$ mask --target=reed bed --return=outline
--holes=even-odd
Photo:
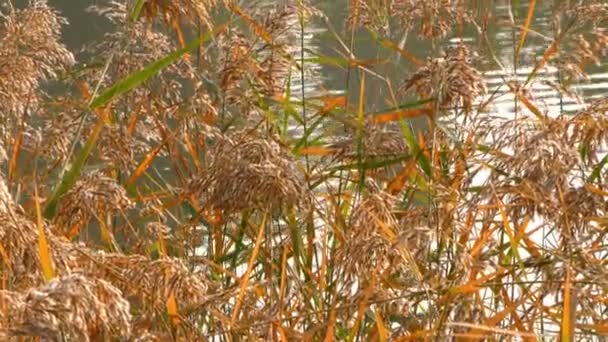
[[[514,99],[515,110],[510,117],[494,115],[499,92],[488,91],[480,64],[510,72],[491,49],[487,34],[497,1],[415,0],[348,0],[346,22],[333,24],[318,3],[301,1],[272,6],[228,0],[176,0],[101,1],[87,10],[106,19],[113,29],[81,51],[70,51],[62,40],[62,31],[75,29],[45,0],[0,1],[0,339],[15,341],[184,341],[292,340],[455,341],[600,341],[608,335],[607,180],[608,100],[580,98],[584,109],[572,113],[542,109],[531,90],[541,70],[551,66],[559,70],[558,92],[568,96],[591,64],[600,64],[608,52],[608,5],[602,0],[557,1],[552,5],[554,36],[544,37],[530,28],[540,2],[529,1],[526,14],[512,12],[505,24],[513,28],[513,69],[528,43],[543,44],[544,50],[525,79],[506,77],[500,89]],[[308,94],[304,85],[319,72],[306,67],[315,63],[344,70],[350,92]],[[305,50],[303,41],[310,21],[324,26],[336,47],[329,55]],[[357,58],[356,36],[372,37],[386,58],[383,62]],[[380,80],[388,108],[378,110],[369,104],[370,82]],[[430,45],[427,56],[415,56],[398,40],[405,35]],[[382,75],[382,64],[387,62],[404,66],[398,85]],[[478,45],[460,41],[444,49],[446,38],[462,38],[465,27],[475,32]],[[412,125],[414,119],[425,123],[423,128]]]

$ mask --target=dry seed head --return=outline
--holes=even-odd
[[[190,110],[194,113],[208,117],[214,118],[218,116],[218,110],[204,85],[200,82],[198,82],[196,90],[192,96],[189,101]]]
[[[385,127],[375,124],[368,120],[365,125],[363,134],[362,145],[362,153],[365,158],[376,159],[391,159],[403,157],[408,151],[408,147],[403,137],[402,133],[393,127]],[[337,150],[328,157],[323,157],[323,161],[330,165],[338,159],[344,162],[356,162],[358,157],[359,152],[358,139],[355,131],[350,134],[332,143],[327,147],[331,150]],[[397,163],[388,166],[368,171],[371,176],[378,181],[393,178],[402,165]]]
[[[146,224],[146,234],[151,241],[158,241],[159,239],[168,240],[174,239],[171,233],[171,228],[165,224],[161,222],[151,222]]]
[[[392,4],[391,12],[400,19],[401,24],[407,28],[413,27],[414,23],[418,23],[419,27],[418,31],[418,35],[423,38],[431,39],[444,37],[450,32],[457,22],[459,11],[456,6],[458,1],[450,0],[394,0]]]
[[[589,190],[584,187],[573,187],[566,190],[564,197],[564,204],[568,212],[568,224],[575,228],[577,234],[582,234],[584,230],[591,228],[588,218],[595,217],[604,217],[608,209],[607,203],[605,196],[590,192]]]
[[[277,143],[271,140],[252,137],[246,133],[241,133],[219,142],[213,152],[214,158],[209,168],[205,170],[201,178],[195,181],[195,188],[207,206],[211,209],[220,209],[230,213],[236,212],[249,208],[275,210],[296,206],[307,205],[310,198],[308,190],[292,156],[282,147]]]
[[[306,4],[299,5],[274,5],[264,6],[253,14],[254,19],[260,22],[265,34],[272,38],[269,42],[267,39],[258,39],[258,43],[253,43],[237,30],[233,30],[220,36],[218,43],[222,50],[219,75],[221,88],[225,94],[224,100],[227,105],[238,105],[240,115],[251,112],[251,104],[257,102],[256,91],[268,97],[283,96],[292,66],[291,56],[300,48],[296,43],[299,39],[300,29],[299,13],[303,10],[304,16],[309,17],[315,10]],[[314,71],[306,68],[305,72],[311,72],[314,79]]]
[[[239,85],[243,80],[248,71],[257,68],[251,57],[252,47],[246,38],[242,33],[235,31],[228,35],[223,33],[219,38],[219,44],[223,52],[220,63],[222,68],[219,73],[220,77],[220,86],[222,90],[226,95],[225,103],[230,104],[238,103],[242,90]]]
[[[0,219],[3,223],[0,227],[0,237],[7,252],[6,256],[10,263],[5,264],[10,271],[11,286],[15,288],[26,288],[32,286],[37,286],[42,283],[43,278],[38,246],[38,228],[36,223],[24,215],[23,210],[19,207],[13,207],[8,213],[0,211]],[[56,274],[61,275],[71,272],[72,267],[79,268],[77,253],[77,249],[80,245],[71,243],[67,239],[53,235],[53,226],[44,224],[43,228],[49,246],[51,261]]]
[[[51,106],[51,110],[47,111],[46,115],[42,118],[44,122],[42,129],[36,130],[32,129],[31,136],[40,135],[40,140],[45,143],[37,145],[41,153],[50,159],[57,161],[64,161],[68,156],[78,129],[81,120],[78,116],[82,114],[82,111],[79,111],[75,108],[69,111],[59,109],[55,112]]]
[[[571,4],[567,2],[558,5],[554,18],[555,26],[563,30],[568,30],[568,34],[560,41],[559,57],[557,65],[563,75],[574,80],[587,79],[586,66],[591,63],[601,65],[601,59],[608,56],[608,34],[606,30],[606,23],[608,23],[608,5],[603,1],[592,1],[580,1],[576,4]],[[564,32],[557,31],[559,35]]]
[[[495,167],[505,173],[493,173],[490,179],[496,190],[498,196],[506,203],[511,203],[510,210],[513,214],[522,215],[532,215],[539,214],[547,218],[552,219],[558,214],[561,201],[559,195],[559,189],[566,189],[568,179],[572,176],[577,166],[581,164],[581,159],[574,146],[568,142],[565,127],[565,120],[548,118],[542,123],[535,119],[522,118],[508,121],[497,119],[485,123],[491,125],[487,128],[493,152],[489,158],[485,157]],[[484,193],[489,196],[489,201],[494,203],[494,196],[489,188]]]
[[[211,17],[209,12],[217,5],[217,0],[149,0],[144,3],[141,14],[142,18],[153,19],[159,16],[170,26],[177,24],[184,18],[194,24],[201,22],[209,29],[213,28]]]
[[[363,25],[384,35],[389,35],[390,19],[397,18],[404,29],[410,32],[417,24],[418,28],[417,33],[420,38],[433,39],[443,38],[449,34],[454,26],[461,20],[466,21],[470,20],[471,15],[469,9],[465,4],[452,0],[351,0],[349,7],[348,24],[352,26]]]
[[[149,129],[154,126],[145,119],[138,121],[136,130],[137,137],[129,133],[124,125],[113,125],[104,127],[98,143],[99,155],[101,160],[108,162],[117,167],[126,174],[132,172],[136,167],[138,162],[137,158],[153,148],[153,144],[161,140],[157,133]]]
[[[93,173],[83,177],[77,181],[73,188],[64,195],[61,199],[59,209],[55,221],[56,224],[65,229],[70,229],[76,225],[82,225],[87,224],[92,217],[104,220],[106,215],[121,214],[132,206],[125,189],[113,179],[105,176],[99,173]]]
[[[515,122],[515,135],[509,135],[509,140],[504,140],[512,151],[508,152],[504,164],[497,161],[497,165],[500,165],[501,169],[507,171],[512,175],[537,184],[547,189],[551,189],[556,185],[562,185],[575,166],[580,163],[580,157],[573,145],[569,144],[564,135],[564,122],[557,120],[552,120],[549,128],[541,126],[532,121],[521,120]]]
[[[12,330],[16,323],[22,319],[25,304],[23,300],[24,295],[20,292],[4,290],[0,290],[0,339],[4,341],[9,341],[12,334]]]
[[[87,79],[90,84],[95,84],[103,77],[103,86],[109,86],[135,72],[142,70],[149,64],[163,58],[176,50],[177,46],[168,35],[142,22],[132,24],[128,23],[128,9],[124,4],[113,1],[102,6],[91,6],[88,10],[93,13],[101,15],[110,20],[115,26],[116,30],[105,35],[102,40],[89,48],[91,54],[105,61],[111,61],[108,71],[104,73],[102,68],[88,75]],[[161,71],[149,81],[156,89],[155,95],[161,95],[161,100],[172,100],[181,99],[181,87],[177,79],[183,78],[188,79],[194,74],[192,68],[188,60],[182,59]],[[123,108],[119,106],[130,114],[136,111],[135,104],[142,104],[142,99],[148,98],[150,91],[149,87],[139,87],[124,96],[120,102],[123,106],[128,103],[133,108]],[[148,106],[142,106],[141,110],[146,110]]]
[[[9,113],[20,114],[27,108],[35,108],[38,101],[38,91],[42,82],[51,79],[56,78],[58,73],[74,63],[74,57],[61,42],[61,27],[68,23],[48,6],[45,0],[32,0],[25,9],[19,9],[5,16],[0,16],[0,113],[8,114]]]
[[[434,98],[439,102],[439,106],[443,108],[450,108],[462,106],[466,113],[470,112],[475,101],[481,96],[485,95],[487,90],[481,73],[472,65],[472,55],[468,48],[462,44],[457,47],[449,49],[445,52],[443,57],[430,60],[427,65],[418,70],[404,85],[402,89],[405,91],[413,87],[421,98]]]
[[[343,262],[344,270],[348,275],[361,279],[366,279],[373,273],[377,272],[381,274],[406,269],[402,256],[396,247],[396,240],[392,242],[391,231],[395,232],[399,229],[398,222],[392,212],[394,206],[396,202],[396,198],[381,190],[377,184],[371,179],[365,179],[370,190],[359,203],[353,209],[350,224],[345,233],[346,237],[346,246],[340,250],[337,257]]]
[[[256,15],[262,24],[265,31],[272,39],[270,42],[264,42],[258,46],[254,47],[259,66],[255,76],[256,86],[260,92],[269,97],[282,96],[287,86],[292,63],[289,56],[293,55],[299,51],[300,47],[298,42],[300,38],[300,19],[305,20],[314,13],[314,9],[304,1],[294,5],[273,5],[268,9]],[[299,17],[301,13],[304,17]]]
[[[198,305],[205,303],[210,289],[214,286],[200,273],[191,272],[180,259],[165,258],[157,260],[152,260],[138,255],[110,254],[80,246],[54,235],[49,227],[45,227],[45,233],[48,239],[54,268],[59,275],[76,271],[86,276],[110,282],[125,294],[137,298],[145,308],[164,307],[166,300],[170,294],[174,294],[179,303],[187,303]],[[24,287],[41,284],[42,279],[38,248],[38,231],[35,223],[18,213],[9,214],[0,212],[0,239],[8,253],[8,260],[13,261],[9,267],[13,286]]]
[[[78,274],[72,274],[60,278],[56,278],[46,285],[29,290],[22,298],[23,303],[16,315],[22,317],[11,330],[16,335],[39,336],[44,339],[55,340],[67,337],[82,341],[88,341],[104,336],[130,336],[131,318],[129,302],[123,298],[121,291],[109,283],[103,280],[88,278]]]
[[[385,5],[385,1],[381,0],[350,0],[349,7],[349,11],[347,21],[348,26],[353,27],[364,26],[369,28],[384,35],[388,34],[389,26],[389,13],[386,12],[391,10]]]
[[[189,270],[181,259],[167,257],[156,260],[151,260],[145,257],[137,255],[127,255],[112,253],[96,252],[93,257],[96,261],[88,272],[95,277],[111,279],[126,295],[138,297],[147,305],[164,306],[168,297],[173,293],[179,303],[188,303],[192,305],[199,305],[206,302],[210,286],[210,282],[199,273],[194,273]],[[105,274],[104,269],[111,270],[120,274],[120,280],[116,282],[116,277],[111,273]]]
[[[594,28],[599,27],[608,20],[608,5],[602,0],[592,0],[588,1],[581,1],[576,5],[568,7],[562,13],[558,12],[557,14],[566,14],[581,20],[574,25],[584,26],[589,23],[593,25]]]
[[[362,144],[363,153],[367,156],[374,157],[383,157],[400,156],[407,152],[408,148],[402,134],[399,130],[392,127],[385,127],[375,124],[369,120],[365,123],[363,135]],[[352,136],[333,143],[330,147],[339,150],[338,155],[342,158],[353,159],[357,157],[357,136]]]
[[[586,147],[590,154],[594,156],[604,148],[608,143],[608,100],[604,99],[600,99],[593,102],[584,110],[577,113],[566,122],[569,144],[578,143]]]
[[[41,266],[40,258],[38,248],[38,228],[35,222],[24,216],[20,211],[13,208],[7,212],[0,211],[0,239],[10,261],[8,267],[11,271],[11,280],[15,286],[26,286],[37,285],[42,281]],[[50,226],[44,225],[44,229],[49,245],[53,267],[59,274],[69,271],[71,266],[74,265],[74,256],[69,246],[65,240],[54,236]]]
[[[259,61],[255,58],[253,45],[241,32],[234,30],[228,34],[224,34],[219,37],[218,43],[222,51],[219,64],[221,68],[218,75],[220,87],[223,93],[223,101],[226,106],[230,107],[237,107],[233,111],[240,116],[247,116],[256,110],[252,106],[256,101],[256,96],[250,84],[257,85],[262,84],[259,88],[264,91],[263,81],[258,77],[264,74],[264,70]]]
[[[589,79],[585,69],[589,64],[593,64],[597,66],[601,65],[602,58],[608,56],[608,34],[604,28],[596,28],[577,35],[576,33],[569,44],[565,44],[567,48],[560,50],[561,57],[557,64],[560,70],[568,77],[573,80],[580,80]]]

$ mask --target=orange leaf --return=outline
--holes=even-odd
[[[283,342],[288,342],[289,340],[286,333],[284,328],[283,327],[280,323],[275,323],[275,325],[279,333],[280,341]]]
[[[363,297],[359,303],[356,320],[351,330],[350,335],[348,339],[349,342],[353,340],[359,331],[359,327],[363,318],[365,310],[367,307],[369,299],[375,287],[375,280],[372,273],[372,278],[369,284],[363,293]]]
[[[38,249],[42,272],[45,281],[48,282],[54,277],[54,272],[52,260],[49,247],[45,233],[44,229],[43,218],[39,200],[36,184],[34,188],[35,192],[34,200],[36,208],[37,223],[38,233]]]
[[[503,310],[498,312],[491,317],[486,319],[483,323],[484,328],[495,327],[510,314],[514,321],[519,331],[526,333],[527,334],[522,334],[525,341],[536,341],[532,334],[524,327],[517,313],[517,307],[525,303],[528,298],[527,295],[522,295],[517,302],[513,302],[509,299],[509,295],[505,291],[504,287],[502,287],[501,292],[505,301],[506,308]],[[491,330],[483,329],[479,329],[475,327],[470,329],[467,335],[474,336],[485,336],[484,331],[492,332]]]
[[[528,76],[528,78],[525,83],[526,86],[534,77],[540,69],[544,67],[553,56],[558,52],[559,38],[556,38],[545,51],[541,60],[536,63],[533,69]]]
[[[178,21],[177,19],[173,19],[171,23],[171,24],[175,31],[177,35],[181,48],[186,48],[187,46],[184,36]],[[190,61],[192,59],[191,58],[189,53],[185,53],[183,57],[186,61]]]
[[[528,215],[526,215],[523,220],[521,224],[517,229],[516,235],[515,239],[518,244],[520,240],[523,240],[528,252],[535,257],[540,257],[541,253],[535,243],[530,239],[530,235],[534,233],[538,228],[534,229],[529,232],[525,232],[532,218]]]
[[[267,217],[264,215],[261,222],[256,239],[254,247],[247,265],[247,269],[240,281],[239,292],[234,308],[231,319],[232,323],[234,323],[238,317],[239,312],[242,305],[246,287],[247,287],[251,273],[261,245],[263,238],[263,234],[265,230],[266,222]]]
[[[523,220],[523,221],[519,227],[517,229],[516,236],[515,234],[515,239],[516,243],[519,243],[520,239],[521,239],[525,236],[526,232],[526,230],[531,220],[531,219],[530,215],[526,215]]]
[[[403,336],[396,339],[395,342],[424,341],[428,340],[427,339],[423,339],[424,337],[428,338],[436,335],[436,332],[431,330],[418,330],[414,332],[407,336]]]
[[[319,98],[323,103],[324,105],[320,112],[320,113],[324,114],[329,112],[338,107],[345,107],[347,102],[347,97],[343,95],[340,95],[336,96],[326,96]]]
[[[79,234],[81,229],[83,225],[78,223],[74,225],[69,229],[67,235],[66,233],[66,238],[71,241],[72,240]]]
[[[192,142],[188,133],[186,132],[184,135],[184,139],[186,148],[191,156],[196,167],[199,172],[202,168],[202,166],[198,156],[198,152],[197,152],[196,148]]]
[[[560,342],[574,342],[574,326],[575,316],[572,293],[572,279],[571,270],[569,266],[567,269],[565,282],[564,285],[563,295],[564,301],[563,305],[562,320],[560,330]]]
[[[498,208],[501,215],[502,220],[504,229],[506,234],[509,239],[512,246],[512,249],[515,251],[517,247],[517,241],[515,241],[515,236],[513,230],[511,226],[507,212],[501,200],[497,197],[496,198],[497,203],[499,206]]]
[[[9,271],[12,272],[11,259],[3,245],[0,242],[0,255],[2,258]]]
[[[378,310],[374,310],[374,316],[376,323],[377,328],[380,342],[383,342],[388,340],[389,335],[388,331]]]
[[[142,106],[140,102],[136,110],[131,116],[128,123],[127,127],[127,131],[129,135],[133,135],[134,132],[138,122],[139,118],[143,112],[141,109]]]
[[[146,195],[142,195],[132,198],[132,201],[137,202],[146,202],[155,201],[163,198],[170,197],[173,195],[169,192],[165,190],[161,190],[159,191],[150,193]]]
[[[377,124],[395,121],[405,118],[410,118],[417,117],[425,115],[432,115],[432,109],[428,108],[415,108],[417,109],[402,110],[383,113],[377,115],[373,117],[373,122]]]
[[[148,153],[138,166],[131,176],[129,178],[126,183],[126,185],[129,185],[136,181],[148,168],[161,150],[164,145],[164,142],[158,146]]]
[[[584,187],[586,190],[594,194],[602,196],[608,196],[608,192],[601,189],[590,184],[585,184]]]
[[[485,226],[482,228],[481,235],[475,242],[469,253],[471,258],[475,259],[479,253],[480,253],[484,246],[488,246],[487,245],[486,243],[491,236],[494,232],[500,226],[496,225],[495,224],[493,229],[488,229],[488,226]]]
[[[214,251],[216,258],[222,255],[223,251],[222,251],[224,244],[224,235],[225,233],[224,228],[221,224],[221,213],[215,213],[215,215],[210,215],[212,219],[210,222],[212,226],[212,232],[214,240],[215,247],[215,251]]]
[[[176,329],[180,322],[180,318],[177,301],[173,291],[171,291],[166,301],[167,314],[170,320],[171,325],[173,329]],[[159,244],[159,252],[162,257],[167,257],[167,252],[163,237],[159,236],[158,240]]]
[[[399,46],[399,45],[392,41],[387,39],[379,38],[378,39],[382,46],[395,51],[397,52],[403,57],[411,62],[417,66],[422,66],[424,63],[410,52],[400,47]]]
[[[533,19],[536,0],[530,0],[529,5],[527,17],[524,25],[521,34],[518,46],[516,52],[516,56],[520,54],[519,53],[524,44],[532,19]]]
[[[324,340],[324,342],[330,342],[334,341],[334,333],[336,317],[336,310],[335,305],[336,307],[336,302],[334,302],[331,309],[330,314],[329,321],[328,321],[326,334]]]
[[[577,325],[581,328],[589,330],[592,330],[602,335],[608,335],[608,322],[606,322],[602,324],[583,324]]]
[[[355,67],[371,67],[373,66],[382,64],[386,62],[386,60],[378,59],[348,59],[350,66]]]
[[[177,301],[173,292],[171,292],[166,302],[167,314],[169,317],[173,328],[175,328],[179,325],[180,321],[178,308]]]
[[[517,94],[517,98],[536,116],[539,118],[543,118],[543,115],[541,111],[525,96],[521,94]]]
[[[543,55],[543,58],[535,65],[534,70],[538,70],[538,69],[543,67],[558,51],[558,41],[557,39],[552,42],[552,43],[545,51]]]
[[[482,285],[488,281],[498,277],[507,272],[506,270],[498,270],[498,271],[482,277],[473,280],[463,285],[450,289],[450,292],[456,294],[469,294],[478,291]]]
[[[88,101],[90,100],[92,95],[89,87],[87,83],[83,81],[80,81],[76,83],[76,84],[83,98]],[[100,122],[107,123],[105,124],[110,123],[109,110],[106,108],[95,108],[95,111],[98,116],[100,120]]]
[[[233,1],[229,1],[228,6],[229,9],[244,19],[247,24],[253,29],[257,36],[261,38],[267,43],[272,44],[272,37],[264,28],[264,27],[259,24]]]
[[[281,275],[279,293],[280,302],[282,303],[283,300],[285,295],[286,289],[287,265],[288,253],[289,249],[285,246],[284,245],[283,251],[281,269]]]
[[[299,150],[299,154],[301,155],[318,156],[325,156],[333,154],[336,152],[336,149],[319,146],[308,146],[310,147],[305,147]]]
[[[407,181],[407,180],[415,169],[416,165],[416,160],[410,160],[406,165],[389,183],[387,187],[387,192],[393,195],[398,194],[404,187]]]
[[[11,158],[9,164],[9,173],[8,175],[9,179],[12,179],[16,172],[18,164],[18,160],[21,149],[23,138],[22,130],[20,129],[15,138],[15,141],[13,145],[13,149]]]

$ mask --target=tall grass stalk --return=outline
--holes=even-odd
[[[80,52],[71,51],[62,40],[62,32],[76,29],[44,0],[31,0],[16,7],[9,0],[0,2],[0,341],[218,341],[249,340],[360,341],[603,340],[607,331],[607,185],[608,100],[575,93],[592,64],[606,62],[608,7],[602,0],[544,2],[502,1],[416,0],[259,3],[211,0],[102,1],[86,10],[112,27]],[[498,50],[492,42],[497,30],[510,33],[510,51]],[[540,91],[557,91],[559,108],[544,105]],[[340,74],[342,92],[330,92],[328,78]],[[348,10],[345,20],[337,21],[331,12],[337,4]],[[541,13],[553,21],[552,30],[538,31]],[[326,49],[315,49],[309,37],[324,36]],[[579,96],[577,109],[567,112],[565,99]],[[506,102],[513,108],[507,115],[502,110]]]

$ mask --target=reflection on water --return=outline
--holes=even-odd
[[[518,66],[514,68],[513,57],[514,44],[513,31],[510,27],[497,25],[494,47],[500,61],[506,70],[493,69],[485,73],[487,85],[490,93],[496,92],[505,94],[496,99],[495,108],[499,115],[507,116],[515,111],[515,103],[513,94],[507,90],[504,80],[516,80],[521,83],[525,82],[531,72],[537,60],[541,58],[550,43],[550,37],[554,37],[553,19],[549,17],[551,1],[537,2],[534,16],[530,29],[536,33],[528,36],[527,43],[521,52],[520,62]],[[565,94],[557,90],[556,86],[560,84],[560,74],[556,67],[550,65],[541,69],[527,90],[533,101],[542,111],[552,116],[564,112],[571,112],[579,110],[585,106],[581,99],[592,100],[605,95],[608,91],[608,75],[605,68],[595,66],[588,69],[589,73],[589,81],[572,85],[573,94]],[[508,17],[510,9],[508,5],[498,5],[496,9],[498,17]],[[516,11],[522,18],[528,10],[528,1],[522,1]]]
[[[466,28],[464,37],[455,37],[446,40],[444,47],[453,46],[462,42],[481,52],[483,64],[479,68],[483,70],[489,94],[495,93],[499,95],[494,101],[493,114],[512,117],[515,110],[514,96],[509,90],[506,82],[516,80],[523,83],[550,44],[555,31],[553,26],[552,9],[556,2],[550,1],[537,2],[526,43],[519,53],[516,68],[513,58],[515,47],[519,38],[519,29],[514,30],[510,24],[511,11],[516,18],[516,22],[520,24],[526,19],[529,1],[519,1],[517,8],[510,8],[511,1],[495,0],[493,10],[493,20],[488,30],[491,47],[496,58],[495,62],[480,39],[479,34],[472,27]],[[568,96],[557,90],[561,81],[557,68],[550,64],[539,70],[535,78],[526,88],[529,97],[541,111],[552,115],[579,110],[584,107],[583,98],[587,101],[601,97],[608,93],[608,70],[605,65],[588,67],[589,80],[571,86],[572,94]],[[390,96],[388,84],[396,87],[413,73],[411,65],[378,47],[378,43],[360,30],[356,35],[353,46],[354,55],[359,59],[385,59],[387,62],[372,68],[386,80],[372,77],[366,77],[367,89],[366,102],[367,106],[376,110],[387,107],[387,100]],[[420,58],[434,57],[438,56],[441,48],[418,40],[413,35],[408,38],[405,48]],[[347,78],[346,72],[331,66],[324,66],[324,73],[327,77],[330,88],[344,90]],[[323,9],[327,9],[332,20],[340,25],[345,16],[346,1],[340,1],[344,6],[320,2]],[[326,36],[324,40],[315,40],[326,53],[334,55],[338,44]],[[349,95],[353,101],[357,101],[358,82],[356,73],[350,72],[351,79],[355,78],[348,90]],[[519,111],[525,112],[525,108],[518,107]]]
[[[496,92],[501,95],[496,99],[493,111],[500,115],[511,115],[515,109],[515,100],[505,84],[505,80],[524,80],[532,69],[535,62],[544,52],[554,34],[551,12],[554,1],[536,1],[535,13],[525,45],[520,54],[517,69],[513,62],[514,43],[520,35],[508,24],[511,10],[519,23],[523,22],[528,10],[528,1],[518,1],[518,8],[510,9],[511,1],[495,0],[493,14],[494,19],[489,29],[489,39],[502,70],[493,63],[484,72],[489,92]],[[306,24],[302,41],[298,19],[294,16],[292,26],[298,46],[303,41],[306,72],[303,79],[298,72],[291,76],[291,93],[297,99],[302,97],[302,86],[306,97],[317,95],[322,90],[330,90],[348,93],[351,101],[357,101],[359,80],[356,72],[347,72],[346,68],[311,62],[311,58],[318,54],[336,57],[345,57],[346,53],[333,33],[329,32],[323,22],[310,22]],[[352,46],[354,55],[359,59],[385,59],[384,63],[370,67],[377,76],[367,75],[366,104],[370,111],[388,107],[387,99],[391,99],[391,87],[395,88],[414,71],[411,66],[393,53],[384,50],[364,32],[356,33]],[[70,48],[77,49],[97,38],[108,29],[108,22],[85,12],[85,7],[102,2],[101,0],[51,0],[50,3],[60,9],[70,22],[70,26],[63,33]],[[559,76],[555,67],[549,66],[541,69],[535,81],[531,83],[528,90],[532,100],[543,111],[554,113],[578,110],[584,105],[574,96],[564,96],[551,85],[559,84]],[[574,92],[588,100],[600,97],[608,93],[608,71],[606,65],[589,69],[589,80],[573,86]],[[348,0],[323,1],[311,1],[326,14],[345,44],[349,44],[350,34],[344,28],[348,5]],[[405,47],[415,55],[424,58],[437,55],[441,47],[433,46],[426,42],[417,41],[415,37],[408,37]],[[468,27],[463,41],[479,50],[482,45],[476,32]],[[446,40],[445,46],[460,43],[460,37]],[[302,58],[300,48],[293,52],[295,60]],[[260,1],[273,5],[278,1]],[[16,0],[17,5],[23,4],[26,0]]]
[[[513,115],[516,103],[505,82],[513,80],[525,81],[537,60],[542,56],[554,34],[553,21],[551,17],[551,8],[553,1],[537,1],[530,33],[527,38],[525,47],[521,50],[517,68],[514,67],[513,59],[514,45],[520,35],[508,23],[512,11],[518,23],[524,22],[528,9],[528,1],[519,1],[519,8],[511,9],[508,1],[497,0],[494,5],[492,26],[488,30],[490,43],[496,57],[503,69],[497,67],[496,63],[486,63],[484,75],[490,93],[497,94],[492,112],[501,116]],[[308,98],[327,90],[348,93],[350,101],[356,103],[359,92],[359,74],[343,67],[326,64],[314,64],[312,58],[322,55],[344,58],[347,54],[338,42],[335,34],[326,29],[325,23],[312,21],[305,25],[303,38],[300,34],[300,23],[295,16],[292,23],[296,48],[292,53],[298,62],[302,56],[306,62],[304,79],[296,69],[291,77],[291,94],[297,100],[304,96]],[[584,106],[584,102],[604,96],[608,93],[608,67],[604,64],[600,66],[592,66],[587,70],[590,78],[571,87],[572,92],[569,96],[557,90],[560,76],[555,66],[550,65],[540,70],[537,76],[527,89],[529,97],[539,109],[551,115],[579,110]],[[367,74],[366,106],[370,111],[392,106],[392,93],[414,70],[410,63],[379,47],[377,43],[363,31],[358,31],[352,44],[354,56],[359,59],[378,59],[384,62],[368,67],[377,75]],[[97,0],[76,1],[70,0],[53,0],[52,4],[60,9],[70,22],[70,27],[63,33],[68,45],[75,50],[99,37],[101,33],[109,29],[108,22],[85,12],[85,8],[103,1]],[[325,1],[315,0],[315,5],[325,12],[343,41],[348,45],[350,33],[344,27],[347,14],[348,0]],[[433,46],[426,42],[417,41],[415,37],[408,37],[405,48],[422,59],[440,54],[441,46]],[[486,51],[477,34],[472,28],[466,28],[464,37],[456,37],[446,40],[445,46],[458,44],[462,41],[480,51]],[[271,6],[279,3],[275,1],[260,1]],[[293,135],[299,135],[302,128],[294,128]],[[304,47],[303,54],[300,48],[300,42]],[[489,55],[481,60],[491,60]]]

